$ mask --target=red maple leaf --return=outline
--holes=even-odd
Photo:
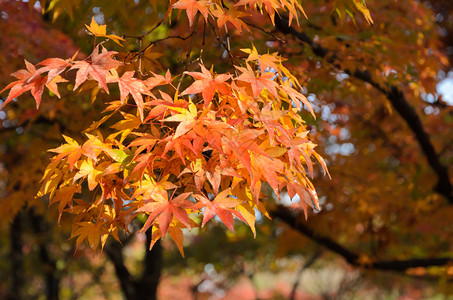
[[[25,92],[30,90],[32,95],[35,99],[37,108],[39,108],[45,84],[46,84],[47,78],[46,76],[41,76],[42,70],[40,69],[36,69],[35,66],[26,60],[25,59],[26,68],[10,74],[20,80],[18,80],[13,82],[6,86],[0,93],[8,89],[11,89],[6,100],[4,102],[0,108],[4,107],[8,103]]]
[[[130,94],[131,94],[138,108],[141,120],[143,121],[143,98],[142,94],[147,95],[151,95],[146,86],[144,82],[134,77],[134,71],[129,71],[124,73],[121,77],[114,80],[117,81],[119,86],[121,103],[124,103],[125,98]]]
[[[47,59],[37,64],[38,65],[40,65],[45,66],[39,69],[41,73],[46,72],[48,72],[47,81],[49,82],[53,80],[56,76],[60,74],[69,66],[70,62],[69,60],[65,60],[58,58],[50,58],[52,59]]]
[[[234,155],[228,155],[233,157],[241,162],[244,167],[252,174],[251,153],[252,152],[263,155],[268,155],[256,144],[257,137],[264,132],[260,130],[256,130],[249,129],[238,132],[233,132],[229,135],[223,137],[222,142],[224,152],[228,153],[230,152]]]
[[[219,193],[212,202],[204,196],[199,194],[193,195],[199,202],[193,206],[193,209],[198,209],[205,208],[203,215],[202,227],[211,219],[216,215],[218,216],[231,232],[234,232],[233,221],[234,223],[234,215],[246,222],[242,216],[239,212],[233,209],[245,201],[235,198],[229,197],[230,189],[226,189]]]
[[[122,63],[116,60],[112,59],[113,54],[114,55],[118,53],[113,51],[107,51],[104,47],[100,53],[98,45],[93,51],[89,59],[81,61],[75,61],[73,66],[69,70],[78,69],[76,76],[75,84],[74,89],[75,90],[84,82],[90,77],[97,81],[106,92],[109,93],[107,85],[107,76],[109,75],[108,71],[116,68],[122,64]]]
[[[174,198],[169,201],[166,193],[160,193],[153,195],[153,198],[145,201],[145,205],[137,210],[137,212],[146,212],[150,214],[141,231],[146,231],[153,223],[156,218],[158,217],[159,227],[164,238],[174,217],[188,228],[191,228],[189,218],[186,209],[192,207],[194,204],[186,199],[192,194],[190,193],[184,193]]]

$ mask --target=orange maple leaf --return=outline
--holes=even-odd
[[[172,8],[182,9],[186,9],[186,13],[188,17],[189,22],[189,26],[192,26],[196,15],[198,11],[202,14],[206,21],[209,13],[208,5],[209,7],[210,3],[211,2],[204,0],[199,0],[201,1],[193,0],[181,0],[173,4]]]
[[[229,74],[223,74],[213,77],[210,71],[206,69],[202,64],[201,67],[202,72],[185,72],[189,75],[196,79],[197,79],[194,83],[181,93],[181,95],[196,94],[201,92],[204,102],[205,106],[208,106],[217,91],[223,94],[229,94],[229,90],[228,85],[225,81],[233,77]]]
[[[263,73],[259,76],[256,76],[254,72],[248,63],[246,68],[235,66],[238,70],[242,72],[242,74],[236,78],[236,80],[249,83],[251,87],[253,93],[253,97],[258,97],[262,90],[265,88],[273,95],[277,98],[277,92],[276,87],[279,85],[272,79],[277,75],[270,72]]]
[[[212,13],[217,19],[217,25],[219,29],[223,28],[227,21],[228,22],[230,23],[241,33],[243,28],[250,32],[248,26],[239,18],[249,16],[251,15],[242,11],[238,11],[236,7],[232,7],[228,9],[224,9],[220,6],[216,4],[216,8]]]
[[[48,151],[53,152],[59,154],[55,157],[55,161],[58,161],[62,159],[67,157],[70,170],[72,170],[75,164],[80,158],[83,154],[88,157],[95,161],[97,160],[97,156],[101,151],[99,147],[99,141],[92,136],[81,146],[73,139],[67,136],[63,135],[63,136],[67,143],[60,146],[60,147],[48,150]]]
[[[253,61],[255,60],[259,62],[260,69],[262,74],[265,73],[268,68],[273,69],[274,72],[276,72],[280,69],[278,65],[281,64],[282,60],[277,54],[278,53],[268,54],[262,54],[260,55],[254,45],[252,45],[252,49],[241,49],[241,51],[249,54],[249,56],[246,60],[246,62]]]
[[[49,206],[57,202],[59,203],[58,209],[59,213],[58,221],[59,223],[64,209],[67,205],[71,209],[72,209],[73,203],[73,195],[76,193],[80,193],[81,191],[81,186],[77,184],[73,184],[71,185],[62,187],[56,192],[54,197],[53,197],[49,203]]]

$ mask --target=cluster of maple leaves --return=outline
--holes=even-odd
[[[314,151],[315,145],[308,137],[308,132],[299,113],[304,106],[314,113],[297,80],[282,64],[284,60],[275,53],[259,55],[255,47],[241,50],[249,55],[242,64],[233,66],[235,74],[217,74],[200,63],[200,72],[187,72],[174,78],[168,70],[165,75],[152,73],[148,76],[139,76],[133,71],[124,71],[125,62],[117,58],[117,52],[107,50],[99,43],[85,60],[77,60],[75,55],[69,59],[51,58],[34,65],[26,61],[26,69],[11,74],[18,79],[0,91],[11,90],[3,106],[29,90],[39,107],[45,87],[59,97],[58,84],[68,82],[70,71],[75,72],[74,91],[88,81],[94,82],[108,94],[113,84],[119,88],[120,100],[109,103],[101,120],[94,122],[86,131],[86,141],[80,143],[64,135],[66,143],[50,151],[57,154],[46,169],[38,196],[48,195],[51,204],[58,204],[59,213],[67,212],[74,215],[72,237],[77,237],[77,246],[86,240],[92,248],[103,247],[109,234],[118,239],[118,228],[127,229],[132,220],[143,214],[148,216],[142,231],[152,228],[152,244],[169,233],[183,255],[183,229],[203,226],[216,215],[232,231],[235,217],[244,222],[255,232],[255,210],[267,215],[264,203],[263,185],[270,186],[278,198],[284,190],[291,197],[300,196],[303,209],[307,214],[307,205],[319,208],[316,192],[308,176],[313,174],[312,156],[319,161],[326,173],[326,162]],[[264,7],[273,21],[276,10],[287,8],[290,21],[303,9],[297,1],[240,1],[235,6],[245,6],[240,10],[230,9],[204,1],[182,0],[170,5],[166,17],[173,8],[186,10],[190,26],[194,23],[198,11],[206,20],[209,16],[216,17],[220,29],[229,20],[239,31],[244,25],[238,16],[246,15],[247,7],[259,10]],[[88,29],[94,36],[109,38],[119,44],[124,40],[116,35],[107,35],[105,26],[100,26],[93,20]],[[111,126],[113,133],[104,137],[97,129],[113,115],[122,114],[122,120]],[[180,93],[179,88],[185,74],[193,78],[193,83]],[[136,109],[136,113],[130,113],[132,104]]]

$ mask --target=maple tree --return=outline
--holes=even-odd
[[[93,51],[86,59],[79,60],[74,57],[68,59],[50,58],[34,65],[25,60],[26,69],[12,73],[17,80],[6,86],[2,91],[10,90],[2,107],[29,90],[39,108],[45,86],[59,98],[58,83],[69,82],[61,75],[76,69],[73,92],[88,81],[96,81],[99,88],[109,95],[109,84],[116,83],[120,93],[120,101],[111,102],[105,111],[109,114],[85,130],[87,140],[81,144],[69,137],[64,136],[66,143],[50,151],[57,154],[44,172],[39,197],[48,195],[51,204],[59,203],[59,219],[64,211],[74,214],[72,236],[77,238],[77,246],[86,240],[91,247],[104,246],[109,234],[119,240],[117,233],[119,228],[127,230],[129,223],[142,212],[149,215],[141,231],[154,227],[153,244],[170,230],[170,234],[183,255],[181,228],[193,228],[188,214],[204,213],[202,226],[216,214],[232,232],[234,215],[254,229],[255,209],[267,214],[262,201],[261,185],[268,183],[279,198],[282,190],[287,190],[290,197],[304,196],[303,207],[307,215],[307,204],[319,209],[316,192],[308,177],[303,165],[307,165],[311,176],[313,172],[311,156],[316,157],[327,173],[325,162],[314,150],[315,145],[309,140],[304,122],[298,113],[305,104],[313,112],[310,104],[300,91],[301,87],[297,80],[282,64],[283,60],[277,53],[258,55],[256,48],[241,50],[249,55],[242,64],[235,57],[234,70],[236,77],[228,73],[216,74],[204,66],[200,52],[200,72],[183,72],[176,87],[173,83],[175,79],[168,70],[164,76],[152,72],[146,74],[139,68],[135,71],[125,71],[121,68],[132,64],[113,58],[118,52],[108,50],[100,44],[95,44]],[[209,3],[179,1],[170,5],[164,17],[155,28],[171,21],[171,12],[186,10],[190,28],[194,27],[198,10],[204,18],[204,24],[208,23]],[[265,5],[272,20],[277,9],[288,8],[290,19],[296,17],[301,5],[286,2]],[[87,29],[96,38],[108,38],[119,44],[125,39],[113,35],[107,35],[105,25],[101,26],[93,19]],[[97,129],[115,113],[120,113],[124,119],[110,126],[114,131],[105,137]],[[94,201],[78,201],[74,195],[80,193],[85,179]],[[256,3],[235,3],[245,11],[260,13]],[[184,90],[179,90],[185,74],[196,80]],[[135,103],[137,113],[132,113],[126,101],[129,94]],[[229,11],[217,4],[217,11]],[[212,31],[225,29],[221,27]]]
[[[447,124],[451,107],[442,103],[435,90],[439,72],[448,62],[441,50],[430,9],[415,1],[405,1],[392,8],[387,2],[368,2],[376,12],[372,17],[363,1],[333,1],[328,3],[287,1],[179,1],[130,4],[123,1],[105,7],[94,19],[95,4],[62,0],[39,3],[45,14],[70,35],[85,34],[81,52],[72,47],[60,57],[33,61],[25,56],[25,69],[16,65],[11,71],[16,80],[5,84],[3,108],[16,123],[26,124],[30,133],[19,138],[12,137],[11,145],[33,145],[42,151],[38,160],[21,152],[20,161],[35,167],[14,169],[14,158],[5,159],[8,193],[0,207],[6,221],[13,220],[24,204],[41,213],[45,211],[44,200],[57,212],[50,214],[64,226],[70,226],[76,249],[86,242],[90,247],[103,249],[113,262],[125,296],[130,299],[155,294],[156,278],[152,278],[155,293],[147,293],[146,279],[134,283],[124,271],[119,245],[107,242],[109,235],[120,242],[123,233],[147,232],[147,245],[161,252],[158,240],[169,235],[184,256],[184,234],[221,221],[232,233],[235,219],[248,226],[256,236],[256,215],[279,218],[299,232],[343,256],[350,263],[361,267],[406,271],[416,267],[445,266],[448,277],[450,257],[394,259],[395,241],[405,236],[414,223],[422,227],[433,214],[439,214],[439,228],[443,228],[449,208],[443,199],[452,200],[451,171],[445,167],[451,159],[451,150],[436,151],[451,131]],[[404,257],[419,253],[437,253],[439,230],[429,229],[430,236],[423,250],[415,248]],[[130,22],[124,12],[145,10],[156,22],[141,16]],[[33,140],[33,130],[43,124],[48,131],[41,139]],[[353,251],[335,241],[339,233],[348,241],[344,245],[364,245]],[[426,113],[422,121],[413,106],[432,109],[434,113]],[[283,204],[281,197],[298,198],[291,207]],[[398,113],[409,127],[393,121]],[[45,150],[54,155],[51,161],[47,166]],[[17,3],[7,2],[2,4],[13,11]],[[80,19],[68,28],[67,18]],[[427,131],[438,137],[434,146]],[[320,213],[310,213],[308,207],[318,210],[326,206]],[[33,104],[22,101],[31,93]],[[428,96],[437,97],[435,102],[422,100]],[[39,182],[41,187],[36,197],[32,196]],[[331,180],[323,157],[328,159]],[[397,18],[397,30],[389,30]],[[416,22],[403,21],[407,14]],[[346,213],[349,222],[339,222]],[[60,130],[65,132],[60,146]],[[320,207],[317,194],[323,195]],[[49,122],[58,126],[49,130]],[[315,176],[321,170],[326,176]],[[101,16],[107,25],[100,25]],[[310,214],[308,226],[304,220]]]

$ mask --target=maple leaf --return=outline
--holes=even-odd
[[[99,181],[97,177],[102,174],[108,166],[111,166],[111,162],[107,162],[107,161],[102,163],[97,166],[95,166],[93,160],[91,159],[87,159],[80,162],[81,161],[79,161],[76,167],[78,167],[79,171],[74,175],[73,181],[75,181],[81,178],[87,177],[88,184],[89,190],[93,190],[98,184],[98,180]]]
[[[260,112],[255,114],[255,119],[256,119],[263,123],[267,130],[269,134],[269,140],[273,143],[274,139],[275,130],[278,130],[280,134],[286,136],[287,140],[291,140],[291,138],[283,126],[277,121],[288,113],[285,111],[272,109],[272,102],[269,102]],[[287,145],[290,146],[292,145]]]
[[[148,167],[152,168],[153,170],[153,165],[157,157],[158,156],[150,153],[141,154],[137,151],[133,159],[134,162],[137,163],[133,169],[131,173],[131,176],[136,174],[137,172],[139,175],[140,180],[142,180],[142,178]]]
[[[263,89],[265,88],[271,92],[271,94],[277,97],[277,89],[276,91],[277,83],[273,79],[275,76],[275,74],[270,72],[263,73],[257,77],[252,69],[248,63],[246,68],[235,66],[238,70],[242,72],[242,74],[236,78],[236,80],[246,82],[250,84],[253,94],[253,97],[258,97]]]
[[[125,194],[124,189],[127,188],[127,183],[121,179],[121,178],[114,174],[109,175],[103,176],[99,182],[102,190],[102,195],[96,203],[98,204],[102,202],[107,199],[112,199],[114,203],[114,207],[116,214],[119,214],[123,208],[124,201],[131,199]]]
[[[189,106],[188,110],[186,109],[181,109],[174,107],[171,109],[177,110],[182,113],[174,115],[163,120],[163,121],[168,122],[181,122],[176,129],[175,133],[172,138],[176,139],[189,131],[196,126],[198,122],[197,117],[198,113],[197,109],[195,105],[192,101],[189,101]]]
[[[280,88],[287,94],[298,109],[301,109],[303,104],[307,107],[314,118],[316,118],[316,116],[312,106],[304,95],[293,88],[290,85],[289,81],[285,81],[283,85],[280,85]]]
[[[170,236],[173,240],[178,248],[178,249],[184,259],[184,253],[183,246],[184,236],[182,231],[181,228],[186,228],[186,226],[177,220],[173,219],[169,227],[168,232]],[[151,250],[156,242],[161,238],[162,238],[162,232],[158,226],[153,226],[152,229],[152,236],[150,246],[149,250],[150,249]]]
[[[230,23],[241,33],[243,28],[247,30],[247,31],[251,31],[250,30],[246,24],[239,18],[249,16],[251,15],[241,11],[238,11],[236,7],[233,7],[228,9],[224,9],[220,6],[216,4],[216,9],[212,11],[212,13],[217,19],[217,24],[218,28],[223,28],[227,21],[228,22]]]
[[[289,21],[289,26],[291,26],[292,21],[295,17],[298,27],[299,25],[298,11],[301,12],[308,20],[308,18],[302,6],[299,1],[295,0],[284,0],[286,1],[282,1],[284,6],[288,9]]]
[[[89,32],[90,32],[97,37],[104,37],[112,40],[116,43],[121,46],[120,40],[121,41],[125,41],[124,39],[116,35],[107,35],[106,32],[106,25],[100,25],[96,23],[94,16],[91,21],[90,25],[85,25],[87,28]]]
[[[137,58],[139,71],[141,74],[154,73],[151,71],[162,69],[162,65],[160,63],[158,59],[163,56],[163,53],[155,52],[153,48],[153,45],[149,47],[143,52],[139,54],[138,59]]]
[[[225,135],[229,135],[231,131],[234,131],[234,127],[224,121],[218,121],[207,117],[202,120],[202,126],[194,129],[200,137],[213,148],[222,153],[222,139]]]
[[[135,184],[137,187],[133,195],[134,199],[139,196],[142,195],[144,199],[151,199],[155,197],[162,198],[166,198],[168,194],[168,191],[179,187],[168,181],[168,175],[163,177],[157,183],[154,178],[150,177],[149,175],[145,175],[143,180]]]
[[[62,145],[58,148],[47,150],[51,152],[58,153],[54,160],[57,161],[67,157],[70,170],[72,170],[75,164],[80,158],[83,154],[88,157],[95,161],[97,160],[97,156],[102,151],[98,148],[100,141],[93,136],[88,135],[90,139],[81,146],[73,139],[67,136],[63,135],[64,138],[67,143]]]
[[[199,158],[192,162],[186,169],[181,172],[180,176],[189,173],[193,174],[194,179],[196,188],[200,191],[202,191],[203,185],[207,178],[210,183],[216,195],[219,191],[221,180],[221,174],[228,174],[228,172],[221,172],[223,171],[219,164],[219,160],[214,158],[209,160],[208,163],[204,162],[204,159]]]
[[[321,165],[323,169],[324,175],[328,175],[330,179],[332,179],[327,167],[327,165],[323,157],[320,155],[315,151],[313,151],[313,155],[314,155]]]
[[[120,99],[123,104],[125,99],[129,94],[131,94],[137,106],[141,121],[144,119],[143,114],[143,98],[142,94],[147,95],[152,95],[148,90],[148,89],[143,81],[133,77],[135,72],[133,71],[129,71],[124,73],[121,77],[117,77],[112,81],[117,81],[119,86],[120,94]]]
[[[157,86],[167,84],[171,84],[174,78],[171,75],[170,71],[168,69],[165,75],[165,76],[158,74],[152,73],[153,76],[152,76],[148,78],[144,81],[145,85],[150,89],[152,89]]]
[[[128,114],[121,111],[121,113],[125,119],[118,122],[111,126],[113,128],[118,130],[120,130],[113,135],[116,135],[121,134],[121,142],[123,142],[126,137],[135,129],[139,127],[142,123],[141,118],[138,117],[131,114]]]
[[[271,69],[276,72],[280,70],[279,64],[280,65],[282,61],[282,59],[276,54],[278,53],[268,54],[262,54],[260,55],[254,45],[252,43],[252,49],[241,49],[241,51],[249,54],[249,56],[246,60],[246,62],[253,61],[255,60],[259,62],[259,65],[261,70],[261,74],[264,74],[268,68]]]
[[[47,8],[47,10],[52,10],[53,14],[52,18],[52,22],[55,22],[58,17],[64,12],[70,17],[71,21],[73,20],[74,11],[78,8],[80,4],[80,0],[65,1],[61,1],[60,0],[56,1],[52,1],[48,2],[49,4]],[[48,5],[46,5],[42,7],[44,8]]]
[[[263,204],[258,200],[253,200],[252,191],[244,184],[239,183],[234,186],[231,192],[238,197],[237,198],[245,201],[237,207],[237,208],[243,217],[248,226],[250,227],[255,237],[256,237],[256,230],[255,226],[256,216],[255,209],[257,209],[264,215],[270,219],[270,217],[265,209]]]
[[[105,228],[103,227],[101,222],[96,223],[89,221],[79,222],[74,224],[76,228],[72,233],[70,239],[77,237],[76,244],[77,249],[85,239],[91,247],[96,249],[99,244],[100,238],[105,232]]]
[[[256,138],[264,132],[260,130],[255,130],[249,129],[247,130],[243,130],[239,132],[236,132],[222,138],[222,144],[224,148],[225,152],[230,151],[233,153],[235,158],[239,160],[246,169],[252,174],[251,152],[255,152],[266,156],[266,152],[258,146],[256,142]]]
[[[36,107],[39,108],[40,103],[44,88],[47,80],[46,77],[41,76],[42,71],[39,68],[38,71],[34,65],[25,60],[26,68],[10,74],[20,80],[18,80],[13,82],[9,84],[3,89],[0,92],[1,93],[7,89],[11,89],[6,100],[5,100],[0,108],[2,108],[11,101],[25,92],[30,90],[32,95],[36,102]]]
[[[64,71],[65,71],[68,66],[69,66],[71,61],[69,60],[65,60],[58,58],[50,58],[52,59],[47,59],[37,64],[38,65],[40,65],[45,66],[39,69],[41,73],[48,72],[47,79],[48,82],[53,80],[53,79]]]
[[[204,102],[205,106],[208,106],[216,92],[218,91],[224,94],[228,94],[229,92],[228,85],[225,81],[231,78],[232,76],[228,74],[224,74],[218,75],[214,79],[210,71],[208,71],[202,64],[201,67],[202,72],[185,72],[194,78],[197,79],[194,83],[181,93],[181,95],[196,94],[201,92]]]
[[[282,173],[284,169],[284,163],[278,159],[272,158],[262,155],[254,155],[252,157],[253,175],[251,188],[254,190],[258,182],[260,181],[263,176],[265,180],[272,187],[277,196],[280,194],[278,186],[279,186],[278,179],[278,173]],[[256,188],[255,195],[260,192],[258,188],[257,190]],[[254,199],[259,199],[256,195]]]
[[[366,20],[369,24],[373,24],[373,21],[369,10],[366,6],[364,1],[360,0],[353,0],[353,2],[356,8],[362,13]]]
[[[128,147],[134,147],[138,146],[138,147],[135,152],[133,159],[144,150],[147,149],[147,151],[150,151],[159,140],[159,139],[154,136],[155,135],[148,134],[144,134],[144,135],[136,139],[129,144]]]
[[[155,99],[148,102],[147,101],[147,105],[154,106],[150,111],[144,122],[146,122],[151,119],[155,118],[162,119],[171,107],[183,108],[187,108],[188,104],[184,99],[178,98],[176,93],[174,99],[169,95],[165,92],[159,91],[161,95],[162,99]]]
[[[297,194],[300,198],[301,204],[304,210],[305,218],[308,216],[307,211],[307,204],[316,210],[319,210],[319,200],[315,190],[311,182],[307,180],[305,176],[301,173],[297,173],[293,174],[291,171],[287,170],[284,175],[288,178],[286,185],[289,197],[292,198]]]
[[[231,189],[229,188],[222,191],[217,195],[213,201],[211,201],[203,195],[198,194],[194,194],[193,197],[200,202],[194,204],[193,209],[198,209],[205,208],[203,215],[202,227],[211,219],[217,214],[227,228],[232,232],[234,232],[234,215],[243,220],[243,218],[237,210],[232,209],[243,203],[244,201],[236,198],[228,197],[230,193]]]
[[[119,66],[123,64],[116,60],[112,59],[113,54],[114,55],[118,53],[113,51],[107,51],[104,47],[100,52],[99,45],[94,48],[94,49],[89,59],[81,61],[75,61],[73,65],[69,70],[77,69],[75,84],[74,89],[75,90],[84,82],[90,77],[97,81],[104,90],[109,93],[107,85],[107,78],[109,75],[108,70],[115,69]]]
[[[189,192],[177,196],[169,201],[166,193],[165,195],[159,194],[153,194],[152,199],[148,199],[144,201],[145,203],[143,207],[137,209],[137,212],[144,212],[149,213],[148,218],[141,230],[142,231],[146,231],[152,225],[154,220],[157,218],[159,223],[159,227],[164,237],[165,237],[170,224],[174,217],[188,228],[191,228],[190,223],[186,208],[191,208],[194,204],[186,199],[192,194]]]
[[[52,92],[59,98],[61,98],[61,97],[58,90],[57,84],[60,83],[67,82],[69,81],[65,79],[58,75],[56,75],[51,81],[47,80],[46,87]]]
[[[186,9],[186,13],[188,17],[189,22],[189,26],[192,27],[193,23],[193,22],[198,11],[202,14],[206,21],[207,23],[207,19],[209,12],[208,6],[210,5],[210,2],[205,0],[179,0],[179,1],[174,4],[173,4],[172,8],[181,9]]]
[[[275,12],[283,7],[281,3],[277,0],[241,0],[234,5],[236,6],[241,6],[258,7],[261,13],[262,13],[262,5],[264,4],[265,8],[269,15],[273,24],[275,24],[274,20],[275,16]]]
[[[297,133],[295,137],[291,141],[292,146],[288,150],[287,152],[290,165],[295,166],[300,172],[304,172],[303,165],[301,158],[305,160],[305,163],[309,170],[309,172],[312,172],[312,163],[309,156],[312,151],[312,147],[307,137],[308,132],[306,131]]]
[[[251,229],[253,233],[255,238],[256,238],[256,232],[255,223],[256,219],[255,208],[253,204],[249,201],[248,201],[241,204],[237,207],[239,211],[244,218],[246,223]]]
[[[73,184],[68,186],[60,187],[53,197],[51,197],[51,201],[49,202],[49,206],[55,203],[58,203],[58,208],[59,214],[58,221],[59,223],[64,209],[67,205],[71,210],[72,208],[73,197],[74,193],[80,193],[81,191],[81,186],[77,184]]]

